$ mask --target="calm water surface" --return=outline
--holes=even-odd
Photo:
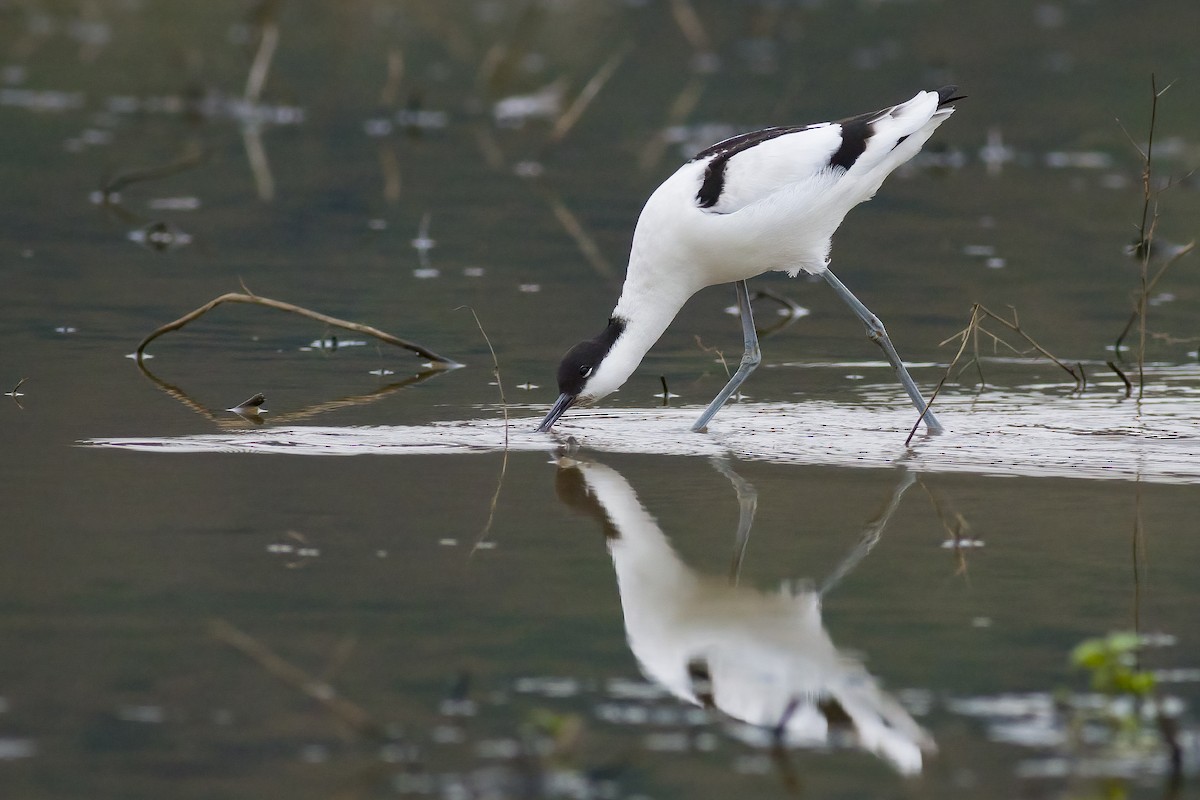
[[[0,390],[0,498],[0,797],[147,797],[1181,797],[1195,794],[1200,463],[1194,255],[1173,265],[1152,291],[1145,402],[1126,401],[1110,348],[1129,316],[1138,263],[1125,254],[1142,213],[1141,171],[1153,72],[1162,87],[1155,143],[1159,257],[1196,236],[1200,9],[1192,2],[931,3],[711,2],[405,2],[177,4],[99,0],[89,3],[0,3]],[[951,378],[939,403],[950,436],[903,445],[912,417],[856,322],[824,285],[771,276],[757,281],[809,312],[789,321],[762,304],[765,363],[704,437],[685,428],[726,377],[711,347],[736,360],[739,333],[726,287],[697,295],[626,387],[599,410],[567,415],[555,440],[528,431],[554,396],[553,369],[566,346],[598,330],[615,298],[633,224],[645,195],[695,149],[754,126],[844,117],[952,81],[968,96],[922,157],[849,217],[833,245],[840,276],[880,315],[925,388],[944,375],[974,302],[1009,313],[1045,347],[1089,375],[1081,391],[1045,360],[994,358]],[[252,291],[409,337],[467,366],[422,376],[421,359],[343,330],[332,349],[324,325],[259,307],[226,306],[152,343],[143,373],[128,356],[148,332],[242,283]],[[1151,708],[1094,690],[1069,657],[1074,646],[1117,630],[1147,637],[1131,672],[1151,672],[1182,760],[1174,775]],[[223,410],[261,391],[269,411],[257,425]],[[511,427],[507,431],[490,353],[468,304],[494,346]],[[600,91],[569,127],[572,103],[591,79]],[[663,410],[661,375],[677,397]]]

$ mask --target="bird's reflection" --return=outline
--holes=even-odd
[[[818,590],[795,584],[770,593],[736,584],[736,575],[755,508],[754,489],[721,461],[716,467],[734,482],[742,511],[732,577],[701,575],[684,563],[624,477],[604,464],[564,457],[558,461],[557,488],[560,499],[570,507],[596,519],[603,526],[615,568],[629,645],[645,675],[685,701],[717,710],[743,724],[736,729],[741,738],[779,747],[822,747],[847,743],[879,755],[906,775],[921,771],[923,756],[936,748],[928,735],[893,697],[883,691],[859,660],[838,650],[822,623],[821,598],[870,551],[914,477],[905,472],[883,512],[867,526],[859,544]]]

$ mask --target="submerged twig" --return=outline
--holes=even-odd
[[[587,231],[573,212],[569,209],[556,192],[539,181],[535,184],[549,205],[556,219],[575,243],[580,252],[598,275],[611,282],[616,281],[617,275],[601,251],[600,247]]]
[[[156,166],[129,170],[104,179],[100,191],[105,203],[116,205],[115,195],[127,186],[137,183],[169,177],[194,168],[204,163],[212,151],[199,145],[191,144],[181,156],[173,161]]]
[[[239,303],[263,306],[292,313],[330,325],[374,337],[389,344],[414,352],[429,360],[434,368],[454,368],[462,365],[419,344],[405,340],[370,326],[337,318],[286,302],[251,294],[225,293],[174,321],[160,327],[144,338],[135,350],[137,363],[142,363],[144,352],[149,343],[163,334],[180,329],[223,303]]]
[[[314,701],[360,736],[378,740],[388,740],[386,728],[358,704],[339,696],[331,685],[282,658],[264,644],[224,620],[215,619],[209,622],[209,631],[211,636],[237,650],[255,662],[269,674]]]
[[[632,49],[632,43],[627,42],[609,57],[583,88],[572,103],[557,119],[548,137],[548,143],[553,144],[560,143],[575,125],[604,86],[613,75]]]
[[[689,0],[671,0],[670,5],[673,18],[691,47],[696,54],[704,54],[712,52],[711,42],[697,11]]]

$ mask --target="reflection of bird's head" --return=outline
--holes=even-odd
[[[620,534],[604,507],[590,488],[583,472],[583,463],[571,459],[562,459],[559,463],[559,468],[556,473],[555,484],[556,495],[563,504],[576,513],[595,520],[600,523],[607,538],[612,539],[619,538]]]

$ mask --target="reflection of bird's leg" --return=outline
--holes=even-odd
[[[824,582],[818,593],[823,596],[832,589],[863,560],[881,538],[883,532],[897,508],[905,491],[917,480],[915,474],[906,469],[902,469],[900,479],[882,512],[867,524],[858,544],[843,560]]]
[[[757,491],[752,484],[733,471],[726,457],[718,457],[711,460],[712,465],[733,484],[739,503],[739,522],[734,553],[730,568],[729,576],[731,585],[737,585],[741,567],[757,507]]]
[[[927,410],[926,403],[923,397],[899,356],[878,317],[865,306],[830,270],[826,269],[822,275],[838,295],[855,313],[866,327],[868,337],[882,348],[888,360],[917,411],[923,414],[922,418],[929,433],[942,433],[944,429],[931,410]]]

